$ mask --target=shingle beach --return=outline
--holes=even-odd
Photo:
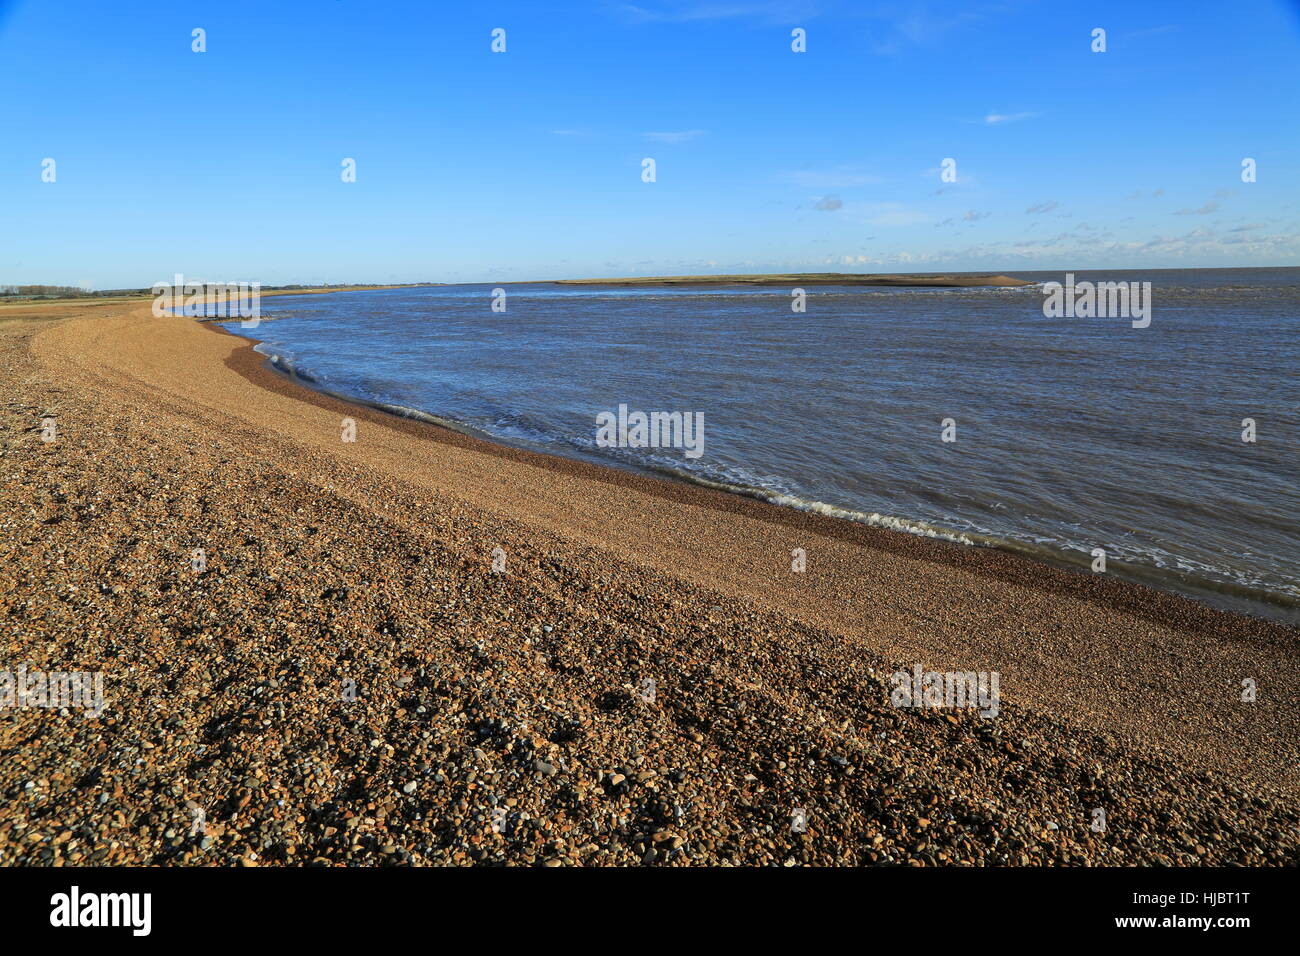
[[[147,301],[0,308],[0,670],[103,672],[103,714],[35,707],[0,709],[0,863],[48,865],[1095,865],[1296,864],[1300,859],[1300,668],[1296,630],[1109,578],[1036,564],[1016,556],[790,511],[749,499],[510,449],[317,394],[267,368],[247,341],[188,319],[152,317]],[[890,674],[922,667],[999,673],[999,713],[893,706]],[[791,571],[792,550],[806,552],[807,571]],[[345,418],[355,421],[355,443],[341,440]]]

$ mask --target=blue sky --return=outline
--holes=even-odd
[[[445,4],[349,0],[108,3],[0,0],[0,283],[84,283],[100,288],[147,285],[176,274],[216,281],[505,281],[564,277],[715,272],[1015,270],[1300,265],[1300,10],[1284,0],[1217,2],[747,2],[743,0]],[[1241,182],[1242,158],[1257,160],[1257,182]],[[793,28],[807,30],[807,53],[791,52]],[[940,181],[942,159],[956,159],[957,182]],[[491,30],[506,29],[506,53],[491,52]],[[193,28],[206,30],[207,53],[191,52]],[[657,182],[641,182],[644,157],[656,159]],[[1107,52],[1090,51],[1095,27],[1106,29]],[[356,160],[357,182],[341,181],[343,159]],[[56,182],[41,182],[44,159],[55,159]]]

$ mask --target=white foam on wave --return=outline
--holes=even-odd
[[[818,501],[811,501],[787,494],[775,494],[767,498],[773,503],[831,517],[848,520],[920,536],[946,540],[965,545],[974,546],[979,543],[965,534],[936,527],[923,522],[875,512],[867,513],[839,507]]]
[[[715,480],[678,468],[655,468],[654,470],[669,474],[693,484],[754,498],[785,507],[924,537],[939,539],[970,546],[979,546],[993,542],[979,541],[965,534],[933,525],[926,522],[873,512],[864,512],[753,485],[732,483],[724,480]]]

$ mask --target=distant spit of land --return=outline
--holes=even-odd
[[[153,298],[153,288],[134,288],[107,290],[87,290],[75,287],[34,285],[22,286],[0,286],[0,304],[74,300],[80,304],[86,305],[128,299]],[[368,284],[353,284],[309,286],[302,285],[262,286],[259,291],[261,296],[318,294],[347,291],[370,291],[442,284],[437,283]],[[178,296],[184,293],[178,290]]]
[[[557,285],[591,285],[636,287],[745,285],[768,286],[810,286],[819,285],[917,287],[1015,287],[1035,284],[1031,281],[999,274],[954,273],[950,274],[900,274],[806,273],[802,274],[774,274],[642,277],[548,280]],[[72,300],[84,305],[153,297],[152,289],[87,290],[64,286],[0,286],[0,304]],[[395,284],[366,284],[261,286],[261,296],[318,294],[347,291],[363,291],[448,285],[448,283],[423,282]],[[529,284],[533,282],[504,282],[505,285]]]
[[[555,284],[578,285],[654,286],[698,285],[702,286],[723,285],[835,285],[929,287],[1026,286],[1034,282],[997,274],[868,274],[846,273],[810,273],[806,274],[780,274],[685,276],[555,280]]]

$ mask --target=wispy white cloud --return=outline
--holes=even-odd
[[[924,3],[902,2],[885,3],[865,15],[881,25],[872,30],[872,36],[878,38],[874,44],[874,53],[887,56],[903,53],[914,47],[940,42],[949,35],[991,18],[1004,19],[1015,0],[998,0],[998,2],[981,4],[967,4],[964,10],[942,10],[931,12]]]
[[[1009,114],[1003,114],[991,113],[986,115],[983,120],[984,125],[1001,125],[1020,121],[1042,115],[1038,112],[1031,111]]]

